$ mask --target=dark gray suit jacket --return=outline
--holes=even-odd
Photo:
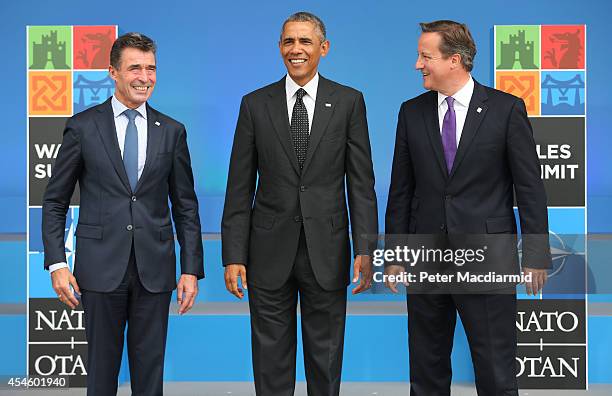
[[[61,147],[43,201],[43,216],[42,227],[46,268],[52,264],[66,261],[64,245],[64,231],[69,201],[78,180],[80,191],[79,221],[76,232],[77,241],[74,274],[81,289],[92,291],[107,292],[116,289],[125,274],[133,243],[138,272],[143,286],[151,292],[172,291],[176,286],[176,264],[174,240],[168,197],[172,203],[172,213],[181,249],[181,272],[203,277],[203,254],[198,206],[184,126],[147,105],[147,151],[145,167],[134,191],[131,190],[119,148],[110,98],[105,102],[73,116],[67,122]]]
[[[282,286],[290,274],[298,245],[300,231],[303,225],[313,272],[320,286],[330,291],[348,286],[351,259],[348,226],[347,196],[350,213],[354,254],[371,254],[374,245],[363,237],[377,235],[377,207],[374,189],[374,178],[364,100],[361,92],[320,77],[307,155],[302,171],[300,170],[290,134],[284,79],[246,95],[242,100],[232,151],[222,224],[223,264],[240,263],[247,265],[249,282],[259,287],[273,290]]]
[[[506,273],[519,272],[516,242],[517,227],[513,209],[513,191],[516,195],[523,238],[523,265],[532,268],[551,268],[551,260],[548,241],[548,227],[546,197],[531,127],[523,101],[515,96],[487,87],[476,82],[452,170],[448,173],[445,162],[438,118],[437,92],[430,91],[403,103],[399,112],[391,181],[386,214],[386,235],[415,234],[437,234],[478,235],[507,234],[489,240],[499,243],[500,249],[488,249],[489,263],[504,264]]]

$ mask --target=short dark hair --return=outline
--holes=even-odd
[[[449,57],[455,54],[460,54],[462,64],[465,70],[469,72],[473,69],[473,63],[476,53],[476,46],[468,27],[464,24],[449,20],[440,20],[432,22],[419,24],[423,33],[435,32],[441,34],[441,39],[440,50],[445,57]]]
[[[281,33],[281,38],[284,31],[285,25],[290,22],[310,22],[314,24],[317,31],[318,31],[319,37],[322,43],[326,41],[326,29],[324,24],[322,20],[317,16],[309,12],[302,11],[293,14],[287,18],[284,22],[282,26]]]
[[[110,54],[110,63],[115,69],[119,69],[121,61],[121,55],[124,48],[135,48],[145,52],[151,52],[155,55],[157,47],[154,41],[150,38],[143,34],[135,32],[129,32],[116,39],[112,46]]]

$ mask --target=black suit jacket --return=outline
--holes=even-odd
[[[306,161],[300,171],[290,132],[285,89],[285,79],[255,91],[243,97],[233,143],[222,224],[223,264],[238,263],[247,264],[248,280],[256,286],[273,290],[282,286],[290,273],[297,250],[300,231],[303,225],[311,264],[317,281],[324,289],[331,290],[345,287],[349,284],[350,261],[347,198],[350,209],[354,254],[370,255],[374,246],[363,237],[377,235],[377,211],[373,171],[364,100],[361,92],[320,77]]]
[[[386,234],[516,234],[517,230],[513,207],[513,190],[516,194],[523,240],[523,266],[534,268],[550,268],[551,262],[548,241],[548,228],[546,195],[540,175],[540,165],[536,152],[533,134],[524,103],[520,98],[476,83],[451,173],[446,168],[438,118],[437,92],[430,91],[403,103],[399,113],[391,180],[386,215]],[[516,244],[505,243],[506,250],[491,253],[508,262],[517,263]]]
[[[131,190],[119,148],[110,98],[105,102],[73,116],[67,121],[62,145],[55,162],[53,174],[44,195],[42,227],[46,268],[52,264],[66,261],[64,245],[64,231],[69,201],[78,180],[80,189],[80,205],[74,274],[80,287],[86,290],[104,292],[112,291],[119,285],[125,273],[133,243],[138,272],[143,286],[151,292],[172,291],[176,286],[176,263],[173,232],[168,199],[172,202],[172,212],[181,249],[181,272],[203,277],[203,255],[200,223],[185,129],[183,125],[147,105],[147,151],[145,167],[134,191]]]

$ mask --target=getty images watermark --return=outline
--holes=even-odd
[[[403,267],[404,271],[387,273],[375,270],[374,277],[374,282],[380,283],[427,284],[486,284],[490,285],[499,284],[516,284],[532,281],[532,273],[526,274],[512,270],[518,266],[486,265],[492,260],[487,255],[488,247],[451,249],[447,248],[430,248],[423,246],[415,249],[408,246],[397,246],[392,249],[377,249],[373,251],[372,264],[377,267],[395,265]],[[491,268],[499,269],[502,271],[486,270]],[[494,260],[498,265],[500,260]]]

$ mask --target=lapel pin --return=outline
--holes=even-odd
[[[326,108],[327,107],[331,107],[332,106],[331,103],[325,103]]]
[[[477,109],[477,113],[481,113],[482,109],[483,108],[478,107]]]
[[[156,121],[155,124],[156,126],[160,126],[160,122],[158,121]],[[480,112],[480,109],[479,110]]]

